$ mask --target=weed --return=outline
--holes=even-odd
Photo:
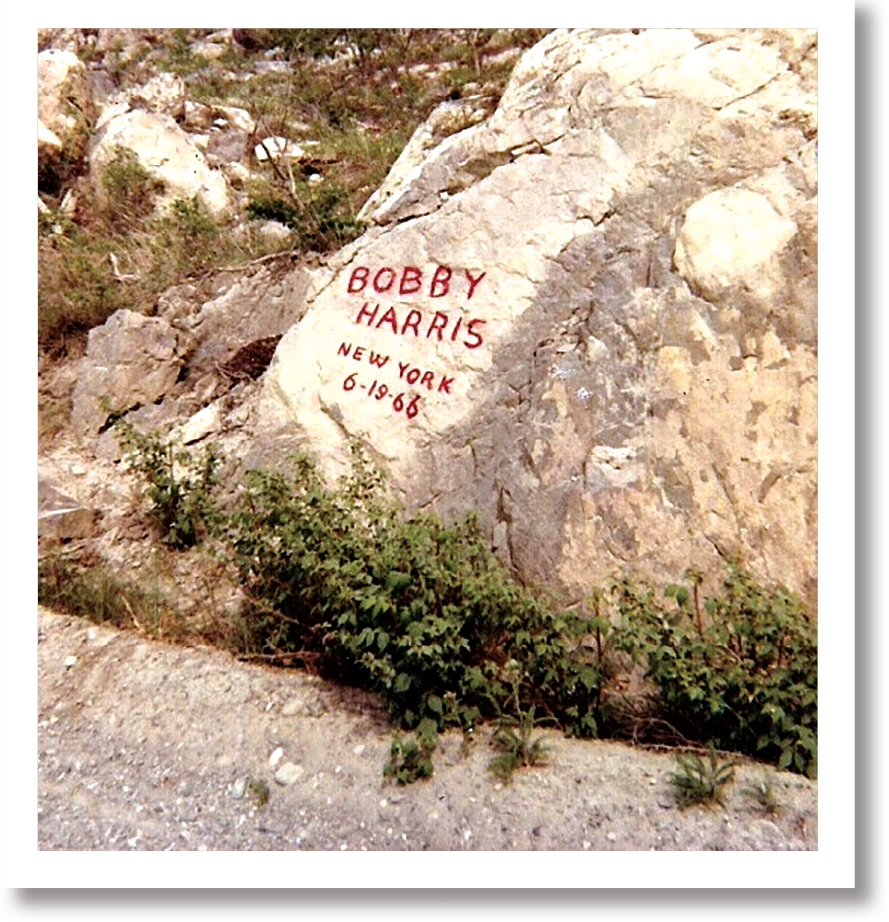
[[[432,777],[434,772],[432,756],[436,747],[436,739],[437,729],[434,721],[426,719],[420,723],[415,738],[412,734],[406,738],[396,734],[391,744],[389,760],[384,768],[384,777],[400,785],[404,785]]]
[[[311,188],[309,183],[303,182],[293,187],[293,193],[285,198],[277,195],[260,195],[250,200],[246,210],[248,217],[278,221],[296,232],[298,245],[305,250],[324,252],[339,248],[359,235],[363,229],[363,225],[352,217],[342,212],[341,206],[345,199],[345,193],[334,186],[326,186],[316,190]]]
[[[743,788],[743,793],[749,797],[757,801],[760,807],[768,814],[774,816],[779,812],[780,806],[774,786],[771,780],[765,775],[757,784]]]
[[[255,805],[260,810],[268,804],[270,797],[270,789],[268,783],[262,780],[253,778],[249,778],[246,786],[248,791],[252,797]]]
[[[724,788],[734,780],[734,770],[738,763],[736,760],[720,760],[712,743],[708,749],[706,762],[694,753],[681,754],[675,757],[680,771],[668,775],[667,779],[674,788],[678,805],[682,810],[694,804],[711,805],[715,803],[724,804],[722,799]]]
[[[91,557],[71,559],[58,553],[45,556],[38,565],[38,601],[49,608],[86,618],[100,624],[105,623],[124,629],[135,629],[152,637],[175,636],[179,634],[178,619],[174,610],[161,596],[158,591],[135,586],[123,582],[113,575],[97,560]]]
[[[546,753],[549,749],[544,745],[545,739],[542,735],[532,739],[531,735],[534,727],[534,709],[532,708],[519,719],[509,718],[501,721],[492,734],[491,743],[500,752],[488,764],[488,770],[497,776],[499,780],[505,784],[511,782],[514,772],[519,768],[546,765]]]
[[[128,453],[127,459],[132,467],[147,483],[145,494],[149,502],[151,514],[160,528],[163,541],[175,550],[195,546],[202,534],[212,525],[216,510],[210,494],[216,482],[216,471],[220,460],[209,449],[202,459],[194,459],[186,452],[175,453],[172,445],[164,444],[156,433],[141,434],[130,424],[123,420],[115,422],[121,443]]]
[[[155,178],[142,166],[134,152],[128,148],[118,147],[112,159],[103,170],[100,180],[106,203],[103,207],[103,215],[111,227],[117,230],[132,230],[134,225],[145,221],[153,212],[156,196],[164,190],[163,182]]]

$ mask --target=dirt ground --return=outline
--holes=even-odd
[[[752,763],[741,766],[722,807],[678,809],[667,775],[676,767],[672,755],[609,742],[574,741],[548,731],[548,765],[520,771],[504,786],[486,768],[493,754],[485,727],[467,749],[460,733],[444,735],[435,754],[433,778],[400,788],[382,778],[392,736],[381,708],[371,697],[306,674],[246,664],[213,649],[169,646],[38,607],[38,843],[41,850],[439,850],[817,850],[817,783]],[[767,776],[777,797],[777,811],[770,813],[746,790]]]

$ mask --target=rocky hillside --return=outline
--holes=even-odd
[[[163,640],[214,643],[267,662],[314,665],[335,626],[353,644],[346,679],[374,667],[374,690],[404,692],[414,679],[383,661],[397,643],[415,659],[457,649],[475,690],[494,688],[520,714],[561,675],[571,687],[546,718],[584,736],[621,723],[623,738],[684,745],[707,740],[712,715],[725,715],[724,738],[813,776],[816,756],[815,628],[817,617],[817,34],[806,30],[64,30],[38,34],[39,470],[40,601]],[[649,657],[709,648],[685,676],[681,721],[665,721],[656,692],[609,632],[640,611],[647,627],[636,636]],[[280,493],[262,528],[246,472],[292,470],[295,456],[314,477],[301,501],[328,516],[292,538]],[[498,567],[445,571],[451,533],[438,530],[470,515]],[[371,461],[398,513],[381,512],[365,479],[331,499],[328,491],[352,468],[356,450]],[[417,708],[397,712],[410,729],[424,718],[449,726],[452,689],[423,687]],[[508,615],[476,645],[448,620],[471,609]],[[355,549],[415,514],[417,523],[369,564]],[[508,612],[540,613],[554,598],[568,616],[514,625]],[[244,512],[227,547],[212,522],[234,508]],[[432,535],[445,535],[414,570],[404,561]],[[573,618],[587,629],[568,640],[545,632]],[[321,593],[299,595],[305,573],[323,574]],[[485,598],[459,596],[453,573]],[[746,708],[754,715],[741,732],[730,722]],[[247,644],[257,623],[272,632]],[[449,670],[423,667],[433,683]]]
[[[455,66],[404,65],[410,38],[373,72],[398,99],[420,85],[431,108],[378,188],[344,183],[350,171],[330,98],[323,119],[327,140],[310,138],[291,113],[321,111],[320,101],[286,103],[290,125],[273,132],[267,94],[296,92],[291,81],[308,52],[277,47],[250,58],[269,36],[229,30],[208,35],[71,31],[40,37],[53,46],[39,53],[41,209],[47,280],[60,268],[52,260],[98,220],[130,222],[105,236],[106,252],[79,253],[104,310],[121,309],[91,331],[83,360],[43,386],[49,398],[71,391],[70,434],[89,458],[112,465],[98,476],[108,490],[121,454],[106,425],[116,417],[175,436],[181,445],[212,442],[248,465],[272,463],[290,448],[307,449],[330,475],[342,470],[352,441],[364,441],[407,508],[435,508],[445,517],[476,509],[497,552],[526,582],[550,585],[574,600],[622,567],[660,582],[678,578],[689,565],[717,580],[727,558],[740,557],[763,582],[784,582],[815,608],[817,512],[817,53],[814,32],[577,31],[551,33],[524,55],[504,88],[453,76],[516,60],[501,34],[468,40]],[[312,60],[317,70],[363,81],[373,58],[343,38]],[[58,310],[48,350],[89,323],[69,316],[75,296],[47,290],[46,315]],[[234,92],[271,76],[252,108],[228,104]],[[370,139],[384,128],[353,118],[340,131]],[[108,502],[88,489],[75,498],[114,520]],[[363,204],[349,213],[329,205],[339,193]],[[125,243],[147,237],[154,261]],[[146,279],[166,276],[173,285],[148,291]],[[212,269],[221,254],[235,262]]]

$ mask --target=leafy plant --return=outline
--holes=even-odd
[[[679,585],[668,586],[663,593],[676,604],[669,609],[659,602],[652,587],[622,577],[611,586],[621,620],[615,643],[645,665],[647,674],[658,688],[660,714],[690,738],[713,741],[717,747],[741,752],[814,777],[817,771],[817,636],[798,599],[782,588],[771,590],[762,587],[736,564],[731,565],[722,585],[723,593],[700,604],[696,571],[688,571],[693,583],[692,592]]]
[[[359,235],[364,227],[343,209],[347,199],[344,190],[328,185],[314,190],[308,182],[290,184],[292,191],[285,196],[273,194],[261,194],[250,200],[246,210],[248,217],[278,221],[296,232],[298,245],[303,249],[324,252],[339,248]]]
[[[505,784],[511,782],[514,773],[518,768],[545,765],[548,748],[544,745],[545,739],[542,735],[532,739],[531,735],[534,727],[534,709],[532,708],[517,721],[513,718],[508,718],[500,722],[491,737],[491,743],[500,752],[488,764],[488,770],[497,776],[499,780]]]
[[[211,497],[211,492],[216,483],[216,471],[220,461],[209,448],[201,459],[193,459],[188,452],[175,453],[172,445],[164,443],[156,433],[141,434],[128,422],[121,420],[114,424],[120,432],[120,441],[128,453],[127,459],[133,469],[147,481],[145,495],[148,500],[151,514],[159,527],[164,542],[176,550],[194,546],[214,520],[216,509]]]
[[[683,809],[695,804],[711,805],[715,803],[722,804],[723,789],[734,780],[734,770],[738,763],[736,759],[721,761],[711,743],[708,749],[706,762],[694,753],[681,754],[675,757],[680,771],[668,774],[667,779],[674,788],[678,805]]]
[[[254,472],[223,530],[249,600],[250,652],[268,659],[293,654],[319,669],[381,694],[396,725],[411,730],[427,719],[440,729],[450,726],[469,727],[481,719],[520,715],[533,708],[570,734],[593,737],[597,734],[600,675],[595,649],[586,643],[592,622],[575,612],[558,613],[513,582],[488,548],[472,516],[449,527],[429,514],[406,519],[385,497],[380,476],[362,453],[356,451],[352,472],[333,490],[325,486],[313,464],[306,457],[295,458],[292,480],[278,473]]]
[[[437,728],[434,721],[426,719],[419,724],[416,736],[411,735],[406,738],[396,734],[391,744],[389,760],[384,768],[384,777],[400,785],[404,785],[432,777],[434,771],[432,756],[436,747]]]

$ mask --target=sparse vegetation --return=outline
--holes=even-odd
[[[38,564],[38,603],[56,610],[87,618],[97,623],[133,630],[154,638],[179,639],[185,633],[176,608],[150,580],[147,585],[137,586],[114,575],[95,555],[87,554],[70,556],[58,550],[46,555]]]
[[[491,736],[491,743],[498,753],[488,764],[488,769],[503,783],[510,783],[516,770],[523,767],[543,766],[547,764],[546,755],[548,749],[543,736],[532,737],[535,722],[533,708],[518,719],[514,718],[506,718],[500,721]]]
[[[435,722],[427,718],[420,722],[416,733],[405,737],[398,733],[394,735],[390,750],[390,756],[383,773],[385,778],[399,785],[405,785],[432,777],[434,773],[432,758],[437,742],[437,728]]]
[[[773,816],[777,814],[780,810],[780,805],[774,784],[768,776],[763,776],[761,780],[756,784],[744,788],[743,793],[749,797],[757,801],[759,805],[768,815]]]
[[[734,780],[734,773],[739,761],[735,759],[721,760],[711,742],[707,752],[706,761],[694,753],[681,754],[676,757],[678,771],[670,774],[667,779],[674,788],[677,802],[681,809],[694,805],[704,805],[723,804],[724,789]]]
[[[219,462],[212,450],[206,451],[201,459],[195,459],[187,452],[175,452],[172,444],[164,443],[156,433],[142,434],[123,419],[116,423],[120,434],[120,441],[127,451],[127,462],[146,482],[145,493],[151,515],[159,529],[162,540],[175,550],[194,546],[203,534],[211,528],[217,515],[217,510],[211,496],[216,480],[216,472]]]

